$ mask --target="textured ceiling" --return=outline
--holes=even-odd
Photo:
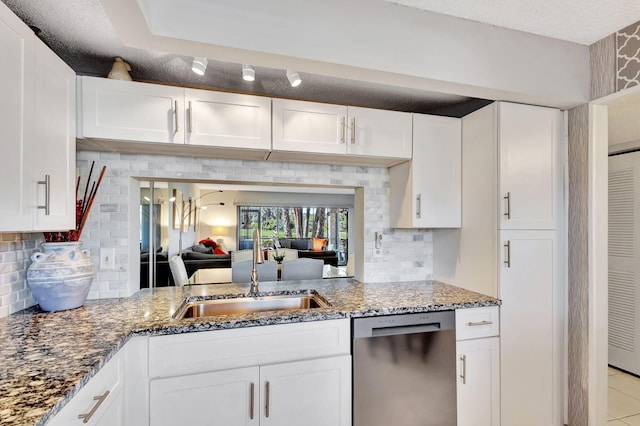
[[[197,76],[189,69],[193,58],[160,52],[143,50],[126,47],[122,44],[103,9],[99,0],[41,0],[35,1],[13,0],[1,0],[27,24],[39,28],[39,37],[80,75],[107,76],[115,56],[122,56],[132,67],[131,75],[134,80],[158,82],[187,86],[208,88],[281,97],[395,110],[461,117],[491,102],[490,101],[429,91],[424,91],[309,74],[300,73],[304,83],[296,88],[292,88],[286,79],[284,70],[256,66],[256,82],[246,82],[241,79],[241,65],[232,63],[210,60],[205,76]]]
[[[623,28],[640,20],[640,1],[636,0],[473,0],[386,0],[388,2],[498,26],[582,44],[589,45]]]

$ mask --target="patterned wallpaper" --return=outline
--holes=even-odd
[[[617,71],[617,91],[619,91],[640,84],[640,21],[621,30],[616,33]]]

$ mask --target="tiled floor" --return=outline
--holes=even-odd
[[[608,367],[608,419],[607,426],[640,426],[640,378],[636,377],[613,368]]]

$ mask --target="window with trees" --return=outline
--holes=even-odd
[[[318,207],[270,207],[238,206],[238,233],[239,249],[247,249],[252,247],[253,229],[260,229],[262,248],[272,248],[277,238],[327,238],[327,250],[337,251],[339,265],[345,265],[347,260],[348,246],[348,208]]]

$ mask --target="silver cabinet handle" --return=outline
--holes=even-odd
[[[268,381],[265,381],[265,415],[268,419],[270,412],[270,385]]]
[[[462,367],[461,368],[462,372],[460,376],[460,377],[462,380],[462,384],[466,384],[466,355],[462,355],[459,359],[460,359]]]
[[[103,395],[95,396],[93,399],[97,402],[88,413],[84,414],[80,414],[78,415],[78,419],[83,419],[83,423],[87,424],[93,415],[94,415],[97,410],[107,398],[110,393],[111,392],[107,389]]]
[[[178,112],[178,104],[176,99],[174,102],[174,125],[175,123],[174,129],[174,133],[176,133],[179,131]]]
[[[482,320],[484,321],[472,322],[467,322],[466,325],[469,326],[478,326],[489,325],[493,324],[493,321],[492,321]]]
[[[507,241],[504,245],[504,246],[506,249],[506,258],[503,262],[505,265],[506,263],[507,268],[509,268],[511,267],[510,254],[510,241]]]
[[[341,128],[341,136],[340,140],[341,144],[344,144],[345,142],[346,124],[346,118],[343,116],[342,115],[340,124]]]
[[[355,144],[355,118],[354,116],[351,120],[351,134],[350,136],[351,144]]]
[[[191,101],[189,101],[188,104],[188,112],[187,110],[188,118],[188,131],[190,134],[193,130],[193,113]]]
[[[254,420],[254,413],[255,393],[255,389],[254,382],[250,383],[250,420]]]
[[[40,209],[44,209],[45,211],[45,215],[50,215],[50,175],[47,174],[44,181],[38,181],[37,184],[40,185],[45,185],[45,204],[43,205],[38,205],[37,208]]]
[[[510,192],[507,192],[506,196],[503,197],[504,200],[506,200],[506,207],[505,211],[503,215],[506,216],[507,219],[511,219],[511,209],[510,196]]]
[[[421,218],[421,194],[418,194],[416,197],[416,218],[419,219]]]

